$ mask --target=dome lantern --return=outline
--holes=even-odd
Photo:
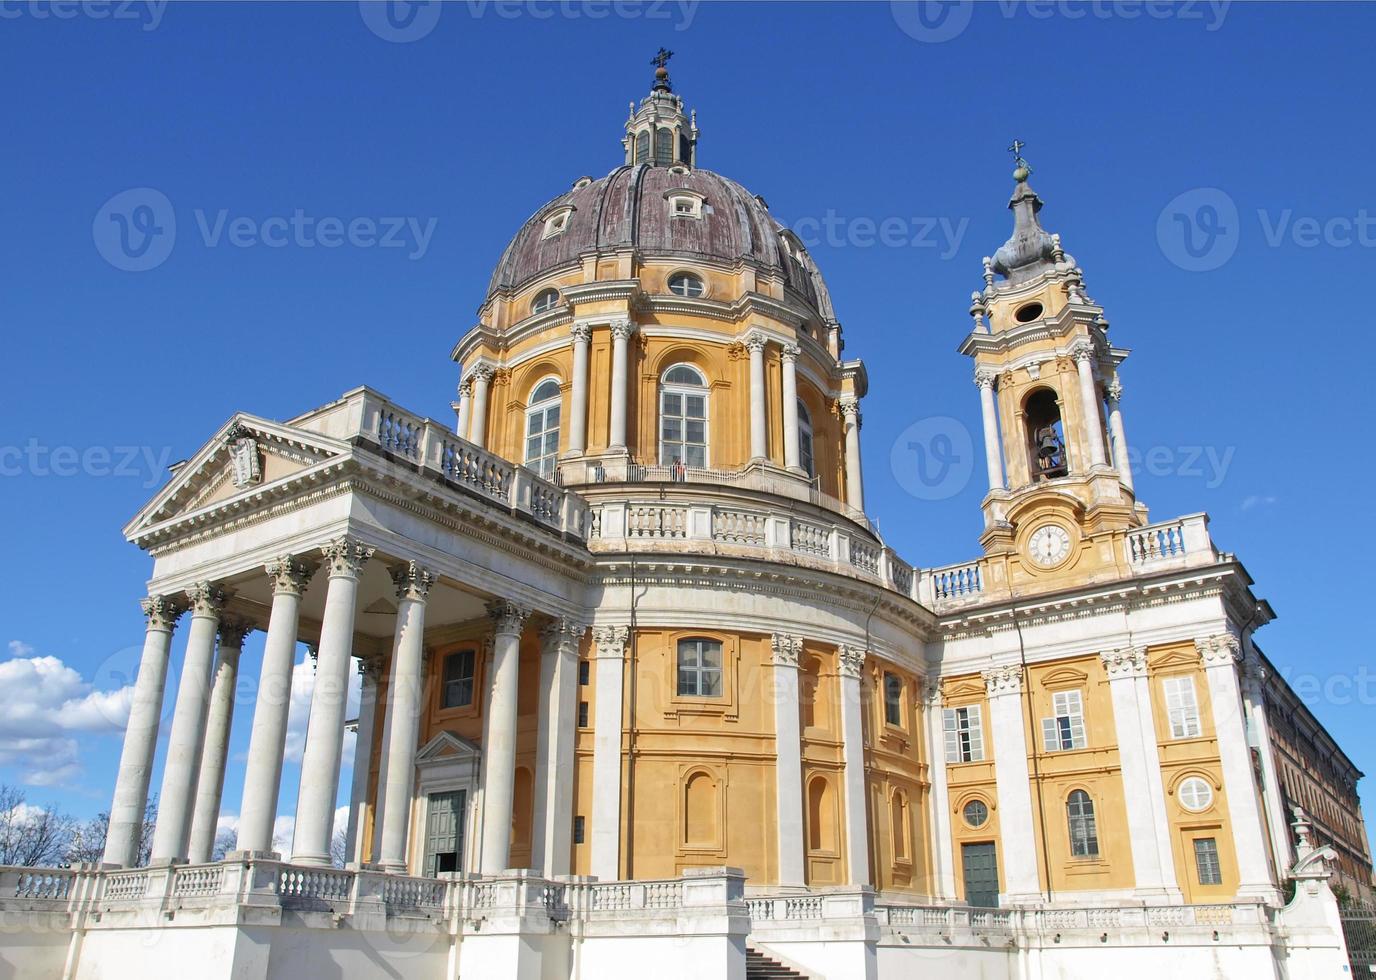
[[[695,164],[695,152],[698,135],[695,113],[685,114],[682,99],[673,92],[667,64],[673,53],[661,47],[651,63],[656,66],[652,91],[641,102],[638,111],[633,103],[625,128],[627,133],[622,139],[626,165],[643,164],[655,166],[681,166],[692,168]]]

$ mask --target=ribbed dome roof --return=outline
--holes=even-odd
[[[784,227],[773,219],[761,201],[736,182],[710,171],[639,164],[620,167],[603,178],[588,182],[552,200],[527,220],[506,248],[492,276],[487,296],[502,290],[514,290],[557,269],[581,261],[580,256],[592,250],[603,252],[632,247],[645,256],[679,256],[686,260],[713,260],[733,263],[743,258],[781,271],[786,284],[828,319],[833,318],[830,300],[815,264],[801,247],[791,252],[783,242]],[[703,197],[701,218],[670,217],[670,191],[685,190]],[[569,205],[573,208],[563,232],[545,237],[545,218]]]

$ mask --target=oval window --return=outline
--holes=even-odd
[[[1020,323],[1029,323],[1041,317],[1044,309],[1041,303],[1037,302],[1032,302],[1019,307],[1015,312],[1015,319]]]
[[[705,288],[703,280],[693,274],[680,272],[671,275],[668,280],[668,287],[671,292],[679,296],[692,298],[704,296]]]
[[[962,811],[963,818],[968,825],[975,828],[983,826],[987,821],[989,814],[988,806],[982,801],[977,799],[967,802]]]
[[[1189,777],[1181,783],[1178,790],[1178,797],[1182,806],[1192,812],[1199,812],[1208,808],[1212,802],[1213,794],[1212,786],[1205,780],[1198,777]]]
[[[551,288],[542,291],[537,295],[532,303],[532,313],[537,314],[545,312],[553,308],[557,303],[559,298],[559,294],[557,290]]]

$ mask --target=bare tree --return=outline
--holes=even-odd
[[[237,834],[231,829],[222,829],[217,832],[213,843],[211,860],[217,862],[223,860],[227,853],[236,849],[237,845]]]
[[[61,814],[51,805],[45,808],[28,805],[23,789],[0,784],[0,865],[23,866],[55,865],[64,859],[73,835],[74,821],[69,817]]]
[[[335,832],[331,838],[330,853],[332,865],[337,868],[344,868],[350,859],[347,849],[347,834],[343,828]]]
[[[103,811],[84,823],[76,825],[65,858],[68,863],[79,863],[83,862],[98,863],[103,859],[108,835],[110,815],[108,811]],[[157,815],[157,800],[155,796],[147,803],[140,832],[139,852],[136,858],[136,865],[146,865],[151,852],[151,843]]]

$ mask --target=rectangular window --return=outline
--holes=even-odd
[[[575,815],[573,821],[573,844],[583,844],[585,840],[585,818],[580,815]]]
[[[1193,842],[1197,872],[1200,885],[1222,885],[1222,878],[1217,846],[1216,838],[1197,838]]]
[[[884,672],[884,700],[885,720],[887,724],[902,727],[902,695],[903,683],[900,677],[892,673]]]
[[[578,727],[583,728],[587,728],[589,724],[589,703],[586,701],[580,701],[578,705],[577,722]]]
[[[943,721],[946,761],[953,763],[982,761],[984,757],[980,705],[943,709]]]
[[[589,661],[584,660],[579,662],[578,669],[578,682],[579,686],[588,686],[590,681],[590,665]]]
[[[473,700],[475,653],[470,649],[449,654],[444,660],[442,686],[441,708],[452,708],[468,706]]]
[[[1197,737],[1202,733],[1193,677],[1165,677],[1162,682],[1169,723],[1171,738],[1180,739]]]
[[[720,642],[707,639],[688,639],[679,641],[677,657],[677,692],[679,696],[702,697],[720,697],[722,693],[722,650]]]
[[[1086,748],[1087,742],[1083,714],[1082,693],[1077,690],[1057,692],[1053,693],[1053,717],[1042,719],[1044,750],[1050,752]]]

